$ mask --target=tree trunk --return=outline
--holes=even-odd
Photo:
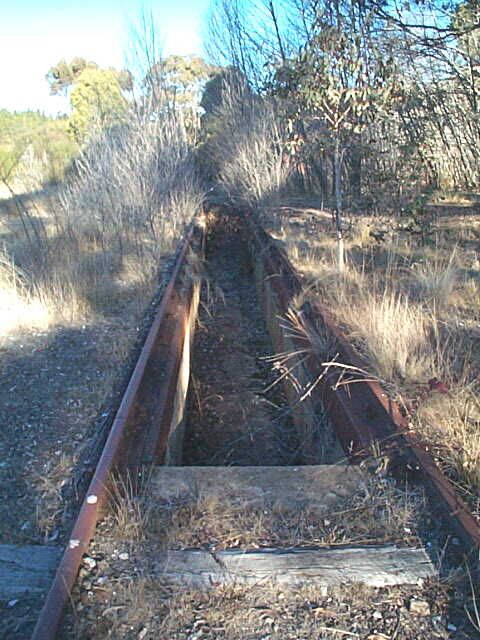
[[[340,142],[338,136],[335,142],[334,163],[335,209],[336,234],[337,240],[337,267],[340,274],[344,272],[345,263],[344,250],[344,244],[341,220],[342,204],[342,170],[343,150],[340,150]]]
[[[349,160],[350,186],[353,197],[358,201],[361,197],[361,177],[362,169],[361,165],[362,155],[359,146],[359,141],[355,141],[358,143],[352,146]]]

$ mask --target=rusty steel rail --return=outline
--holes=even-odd
[[[381,453],[388,457],[390,470],[403,472],[407,471],[423,483],[428,493],[433,511],[442,516],[445,523],[462,541],[473,569],[477,574],[480,546],[480,526],[463,500],[459,497],[452,484],[436,464],[426,445],[411,431],[407,419],[402,414],[397,404],[387,395],[378,382],[363,378],[351,379],[351,384],[337,384],[345,372],[329,369],[327,373],[321,363],[324,358],[323,354],[315,354],[315,346],[311,346],[311,354],[307,361],[312,380],[320,380],[318,387],[335,431],[347,456],[354,462],[370,455],[374,447],[380,447]],[[279,248],[262,228],[253,212],[245,211],[245,217],[255,245],[255,251],[262,256],[270,286],[274,290],[281,314],[285,314],[293,305],[295,297],[302,292],[303,284],[284,251]],[[367,363],[352,347],[327,310],[321,304],[305,302],[302,306],[299,314],[306,331],[306,336],[318,334],[318,326],[334,338],[338,362],[364,371],[369,369]],[[305,340],[298,337],[293,339],[299,349],[305,349]]]
[[[32,640],[53,640],[60,624],[64,609],[74,584],[84,555],[93,536],[96,525],[109,498],[109,485],[113,472],[120,472],[128,467],[135,467],[154,460],[160,462],[165,452],[168,433],[169,419],[173,411],[179,365],[179,356],[186,333],[193,290],[182,278],[189,250],[195,245],[203,245],[203,231],[192,222],[178,248],[172,272],[147,337],[117,413],[64,552],[32,635]],[[153,384],[158,390],[158,398],[151,414],[154,419],[142,420],[145,388]]]
[[[178,248],[172,273],[116,416],[47,597],[33,633],[32,640],[54,640],[63,612],[97,523],[108,500],[112,472],[164,461],[172,418],[177,410],[177,379],[180,375],[185,342],[190,336],[191,312],[195,297],[193,284],[186,283],[183,274],[190,248],[205,249],[203,232],[192,224]],[[477,559],[480,546],[480,528],[465,504],[457,495],[452,485],[438,468],[426,448],[410,431],[406,420],[395,403],[390,400],[378,383],[368,380],[356,380],[353,384],[337,385],[340,374],[330,371],[325,375],[321,354],[316,354],[313,342],[306,363],[312,379],[320,379],[318,388],[334,428],[346,454],[354,463],[366,456],[375,443],[399,469],[408,469],[419,476],[447,522]],[[279,249],[258,222],[252,212],[248,211],[244,215],[257,258],[261,259],[266,278],[277,299],[279,312],[283,315],[291,308],[295,297],[303,290],[302,282],[284,252]],[[306,331],[305,337],[314,336],[320,324],[333,337],[340,362],[364,370],[367,365],[351,346],[326,309],[316,304],[304,303],[299,314]],[[297,337],[295,341],[299,349],[305,349],[305,340]],[[155,402],[150,401],[155,388]]]

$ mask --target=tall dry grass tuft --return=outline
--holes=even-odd
[[[367,271],[364,265],[358,267],[351,261],[342,277],[335,272],[333,258],[328,259],[327,251],[316,264],[316,278],[310,289],[312,294],[318,296],[344,327],[348,335],[368,362],[372,373],[399,391],[402,387],[410,389],[434,377],[449,378],[455,355],[454,341],[440,313],[440,309],[446,304],[447,287],[439,285],[434,291],[435,298],[419,294],[417,286],[418,282],[410,283],[411,269],[405,269],[394,257],[387,255],[380,271]]]
[[[411,381],[425,380],[425,376],[429,376],[433,366],[431,358],[432,353],[429,335],[428,319],[421,308],[416,305],[407,297],[395,291],[384,290],[380,295],[360,295],[356,302],[355,306],[349,305],[344,308],[342,315],[351,328],[352,336],[361,341],[362,349],[379,377],[385,380],[392,380],[398,378]]]
[[[465,384],[458,384],[445,395],[432,395],[423,402],[418,411],[416,418],[416,428],[431,442],[435,443],[441,452],[442,463],[448,472],[453,474],[456,480],[468,487],[477,502],[476,506],[477,513],[480,506],[479,496],[480,488],[480,440],[479,436],[480,420],[480,403],[478,395],[478,387]]]
[[[351,338],[368,361],[374,375],[387,382],[406,381],[413,383],[432,377],[435,364],[431,341],[431,319],[424,309],[405,294],[397,289],[391,280],[372,281],[364,271],[349,264],[342,279],[324,264],[322,270],[322,275],[317,281],[312,291],[316,293],[343,325]]]
[[[417,290],[417,296],[438,309],[443,309],[447,307],[450,301],[459,277],[459,271],[456,261],[456,251],[455,247],[449,258],[442,258],[437,254],[430,260],[415,264],[411,267],[411,271],[414,282],[414,286]]]
[[[28,328],[41,329],[47,327],[51,320],[48,304],[30,289],[27,276],[21,272],[5,249],[0,251],[0,336],[8,334],[19,328]]]
[[[116,539],[127,540],[131,542],[144,540],[152,509],[152,504],[148,497],[149,486],[151,477],[151,471],[146,469],[139,474],[133,476],[129,473],[125,476],[112,477],[109,493],[110,516],[112,521]]]
[[[208,143],[208,153],[213,157],[218,169],[218,182],[234,200],[253,205],[269,202],[284,190],[290,173],[280,120],[276,105],[272,100],[254,95],[246,85],[226,77],[223,82],[221,103],[214,111],[211,118],[213,131]]]

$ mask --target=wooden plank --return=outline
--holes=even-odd
[[[151,497],[161,502],[173,504],[177,503],[184,504],[196,501],[200,498],[215,497],[232,504],[240,504],[246,507],[261,507],[266,505],[287,510],[307,508],[320,515],[326,513],[342,500],[357,493],[368,481],[367,475],[357,467],[349,465],[318,465],[320,466],[277,467],[273,466],[257,467],[157,467],[152,475]]]
[[[0,544],[0,600],[6,600],[27,594],[40,594],[46,591],[49,587],[61,554],[61,549],[57,547],[37,546],[21,546]]]
[[[327,586],[356,583],[377,587],[405,584],[418,584],[437,573],[423,548],[400,548],[394,545],[356,547],[315,549],[265,549],[249,552],[230,550],[213,554],[203,550],[168,551],[160,556],[154,568],[154,573],[164,579],[196,588],[233,584],[256,584],[270,581],[291,587],[304,585]]]

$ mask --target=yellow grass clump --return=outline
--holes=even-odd
[[[36,294],[30,290],[24,276],[4,250],[0,255],[0,339],[21,328],[38,329],[47,329],[52,320],[51,311],[46,303]]]

